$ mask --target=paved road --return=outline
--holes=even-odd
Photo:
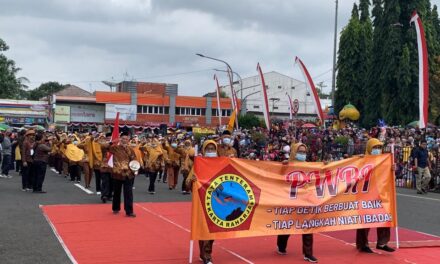
[[[12,179],[6,179],[0,178],[0,263],[19,263],[23,264],[32,263],[52,263],[57,264],[70,262],[40,210],[38,205],[61,204],[85,204],[100,203],[99,197],[95,194],[87,194],[63,177],[48,170],[44,187],[48,194],[36,194],[21,191],[21,177],[14,173]],[[431,194],[422,196],[416,195],[414,190],[398,189],[398,213],[400,226],[440,236],[440,194]],[[177,190],[169,191],[166,185],[160,182],[157,186],[157,192],[154,196],[147,193],[147,179],[139,175],[135,182],[134,198],[136,202],[155,202],[190,201],[190,195],[183,195]],[[91,190],[95,191],[93,185]]]

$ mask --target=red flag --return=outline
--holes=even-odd
[[[416,29],[418,46],[419,68],[419,113],[420,117],[419,126],[421,128],[426,128],[428,121],[428,109],[429,87],[429,73],[427,45],[426,43],[425,34],[422,22],[419,16],[415,10],[412,15],[410,23],[414,23]]]
[[[119,139],[119,112],[117,112],[116,115],[114,126],[112,133],[111,141],[109,142],[118,143]],[[109,152],[107,152],[107,155],[108,165],[113,168],[113,154],[112,154]]]
[[[302,73],[306,81],[306,85],[312,92],[314,105],[318,115],[319,119],[321,120],[321,124],[324,124],[324,116],[317,91],[312,79],[307,69],[301,60],[297,57],[296,56],[295,61],[299,66]]]
[[[263,97],[263,113],[266,126],[269,131],[271,126],[270,121],[269,107],[267,95],[265,82],[263,73],[259,63],[257,65],[257,71],[258,71],[260,76],[262,89]]]
[[[222,126],[221,117],[221,113],[220,96],[220,88],[217,76],[214,73],[214,79],[216,82],[217,87],[216,88],[217,94],[216,92],[217,96],[217,105],[219,121],[219,125],[220,127]]]

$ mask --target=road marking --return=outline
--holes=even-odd
[[[148,209],[138,204],[135,204],[136,206],[141,208],[145,211],[164,220],[189,233],[190,233],[190,230],[178,224],[167,218]],[[253,262],[226,248],[222,246],[218,245],[216,246],[219,247],[229,253],[245,262],[251,264],[253,264]]]
[[[402,196],[415,198],[429,200],[436,201],[440,201],[440,199],[431,198],[427,197],[424,197],[412,195],[403,194],[397,193],[398,196]]]
[[[46,220],[50,226],[54,234],[63,248],[68,257],[71,261],[73,264],[77,264],[78,263],[73,256],[70,251],[65,244],[63,240],[57,231],[55,227],[44,211],[43,209],[42,211],[44,216]],[[42,208],[42,205],[39,205],[40,208]]]
[[[78,183],[74,184],[74,185],[82,190],[88,194],[93,194],[95,193],[87,189]]]

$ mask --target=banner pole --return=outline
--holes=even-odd
[[[190,246],[189,259],[189,263],[192,263],[193,255],[193,250],[194,240],[190,240]]]
[[[398,250],[400,246],[399,239],[399,235],[397,221],[396,219],[395,235],[396,239],[396,247]],[[393,166],[395,166],[395,147],[394,143],[392,144],[391,144],[392,162]],[[396,174],[394,169],[393,171],[394,185],[394,191],[396,188],[395,186],[396,182]],[[394,199],[395,203],[394,206],[395,210],[395,214],[397,217],[397,207],[396,198]]]

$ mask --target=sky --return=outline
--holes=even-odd
[[[0,36],[11,48],[5,54],[22,69],[17,75],[29,78],[29,87],[34,88],[45,82],[52,81],[74,84],[88,91],[109,90],[101,81],[135,81],[175,83],[179,84],[179,94],[199,96],[215,90],[214,69],[225,70],[224,64],[196,56],[196,52],[227,61],[234,71],[245,77],[257,75],[256,66],[259,61],[264,72],[276,71],[300,80],[304,80],[298,67],[293,64],[295,56],[300,57],[307,67],[316,84],[324,81],[324,91],[331,90],[335,4],[333,0],[165,0],[0,0]],[[339,0],[338,35],[349,20],[354,0]],[[225,73],[217,72],[221,86],[229,82]],[[432,4],[439,4],[440,0],[434,0]]]

